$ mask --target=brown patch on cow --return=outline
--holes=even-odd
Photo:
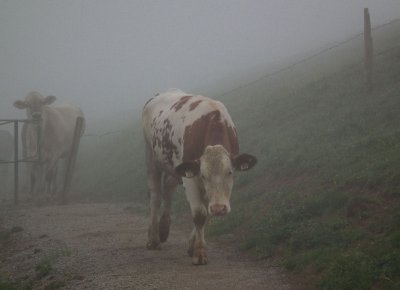
[[[195,109],[202,101],[203,100],[199,100],[197,101],[196,101],[190,104],[190,108],[189,111],[191,111]]]
[[[180,98],[179,101],[178,101],[172,105],[170,109],[175,109],[175,113],[176,112],[182,108],[189,100],[190,98],[191,100],[192,96],[184,96]]]
[[[179,158],[179,153],[178,146],[172,142],[172,138],[174,134],[173,127],[169,119],[160,120],[159,116],[152,119],[151,127],[153,131],[152,140],[152,147],[154,152],[156,147],[161,148],[164,159],[168,164],[173,165],[173,158],[175,153],[176,158]],[[162,124],[159,123],[162,121]]]
[[[171,123],[168,119],[163,120],[163,125],[162,129],[157,129],[156,124],[156,120],[152,125],[152,127],[154,131],[152,140],[153,144],[153,149],[157,146],[162,149],[162,153],[165,158],[166,161],[171,165],[173,165],[173,155],[177,156],[177,159],[179,154],[179,153],[177,145],[172,142],[172,138],[173,134],[172,127],[173,127]]]
[[[239,146],[235,128],[231,125],[229,125],[227,121],[221,117],[221,112],[218,110],[214,110],[203,116],[185,128],[183,143],[184,147],[183,154],[183,161],[189,161],[199,159],[202,155],[206,147],[210,145],[222,145],[232,157],[239,154]]]

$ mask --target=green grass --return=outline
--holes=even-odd
[[[97,202],[110,201],[118,202],[123,201],[145,201],[147,197],[147,186],[145,176],[144,153],[142,131],[138,123],[135,123],[130,130],[112,133],[101,136],[91,136],[83,137],[80,145],[78,158],[72,186],[73,199],[80,201],[93,201]]]
[[[35,278],[38,280],[42,279],[44,277],[48,276],[53,270],[53,264],[61,257],[70,257],[71,255],[71,251],[67,246],[60,248],[51,252],[45,256],[40,259],[39,263],[35,266],[36,276]]]
[[[45,259],[41,259],[41,261],[37,264],[35,268],[36,274],[36,279],[40,280],[41,279],[44,277],[48,276],[53,269],[52,264],[52,259],[48,258],[43,258]]]
[[[391,38],[387,34],[384,44],[376,43],[382,52],[375,57],[375,89],[369,94],[365,92],[363,66],[358,58],[350,58],[343,49],[336,56],[331,51],[331,61],[346,59],[347,64],[325,73],[328,60],[319,66],[317,60],[312,60],[314,71],[308,72],[302,68],[296,68],[237,90],[223,97],[238,127],[242,150],[254,153],[260,161],[252,173],[237,179],[232,200],[232,212],[229,217],[212,222],[207,234],[216,235],[235,231],[246,237],[240,248],[254,252],[261,258],[271,258],[297,275],[312,274],[308,280],[312,286],[323,289],[398,289],[400,284],[399,233],[400,183],[400,48],[396,41],[400,35],[391,26]]]
[[[8,277],[0,276],[0,290],[26,290],[33,289],[38,282],[43,279],[50,277],[50,279],[44,280],[46,285],[42,285],[40,289],[45,289],[50,290],[62,288],[66,285],[66,281],[55,280],[51,276],[54,271],[54,263],[61,257],[71,257],[71,251],[68,247],[64,247],[50,253],[47,255],[42,257],[39,261],[34,268],[34,275],[32,276],[28,275],[23,277],[13,277],[15,278]],[[17,231],[22,230],[18,227],[12,228]]]
[[[27,290],[32,289],[32,285],[33,286],[31,281],[18,281],[14,282],[9,280],[10,279],[1,279],[0,277],[0,290]]]

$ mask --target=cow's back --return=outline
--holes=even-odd
[[[158,95],[150,99],[145,105],[143,111],[142,118],[142,122],[144,129],[145,138],[148,143],[153,144],[154,130],[163,130],[164,124],[166,123],[175,121],[175,119],[179,119],[179,116],[183,116],[183,112],[172,111],[171,108],[182,98],[186,96],[189,98],[193,96],[187,94],[180,90],[174,89]],[[182,129],[185,123],[181,122],[174,122],[175,130]]]
[[[55,107],[45,106],[45,116],[46,120],[44,125],[50,127],[55,130],[54,133],[60,137],[63,135],[68,138],[72,138],[74,133],[77,118],[80,117],[84,118],[83,113],[80,108],[72,105],[63,105]],[[81,135],[82,135],[84,130],[84,126],[83,125]]]
[[[81,117],[84,118],[83,112],[78,107],[70,105],[62,105],[60,106],[44,106],[42,115],[41,134],[41,149],[44,158],[58,159],[67,155],[71,149],[77,117]],[[29,125],[26,129],[26,144],[28,156],[36,156],[36,146],[37,142],[36,138],[38,128],[34,125]],[[82,137],[85,125],[83,125],[81,135]]]
[[[156,162],[161,164],[171,170],[182,162],[199,158],[207,145],[212,145],[221,144],[232,154],[237,154],[239,149],[238,146],[236,132],[233,123],[226,109],[222,103],[203,96],[195,96],[179,90],[171,90],[154,97],[147,102],[144,108],[142,118],[145,138],[147,145],[150,149]]]

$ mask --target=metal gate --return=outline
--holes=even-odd
[[[40,162],[42,161],[40,146],[41,126],[41,119],[0,119],[0,126],[8,124],[14,124],[14,161],[0,161],[0,166],[2,162],[3,163],[10,163],[14,164],[14,203],[17,205],[19,202],[19,163]],[[84,122],[84,117],[78,117],[76,120],[75,127],[72,144],[71,145],[71,152],[70,156],[67,161],[64,184],[63,184],[61,200],[63,204],[67,203],[68,199],[67,195],[70,190],[72,176],[72,172],[75,164],[79,145],[80,135],[81,134]],[[37,140],[37,155],[28,157],[24,156],[21,160],[19,157],[19,123],[34,123],[38,123],[37,130],[38,137]],[[26,151],[25,148],[22,148],[25,156]]]
[[[40,132],[40,119],[0,119],[0,126],[9,124],[13,124],[14,138],[14,157],[12,161],[0,160],[0,164],[14,164],[14,204],[18,205],[19,201],[19,163],[40,162],[41,158],[40,157],[40,147],[39,149],[40,144],[39,140]],[[39,124],[38,128],[37,137],[38,135],[37,142],[37,152],[38,152],[37,156],[29,157],[24,156],[20,160],[19,153],[19,123],[34,123],[36,122]],[[23,152],[26,150],[23,148]]]

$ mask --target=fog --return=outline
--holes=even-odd
[[[88,132],[93,131],[98,120],[116,120],[122,118],[137,118],[145,100],[163,90],[176,87],[191,92],[215,96],[275,69],[285,61],[300,58],[308,53],[326,48],[363,31],[363,8],[369,7],[373,26],[378,26],[399,17],[400,1],[394,0],[365,1],[357,0],[256,1],[209,0],[205,1],[170,0],[166,1],[128,0],[65,1],[37,0],[14,1],[0,0],[0,118],[14,118],[25,116],[11,105],[14,100],[23,98],[29,91],[36,90],[45,95],[53,94],[58,97],[57,103],[73,103],[82,107],[88,121]]]

